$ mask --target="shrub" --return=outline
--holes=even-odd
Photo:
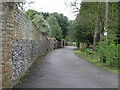
[[[109,41],[108,43],[103,41],[100,41],[97,46],[96,48],[97,50],[97,56],[98,54],[100,58],[100,62],[106,63],[107,65],[112,66],[117,66],[118,64],[118,58],[119,60],[118,55],[118,44],[117,44],[113,41]]]

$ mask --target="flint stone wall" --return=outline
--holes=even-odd
[[[33,63],[36,59],[37,61],[37,56],[39,56],[43,54],[43,53],[47,51],[48,47],[47,46],[48,42],[46,41],[38,40],[40,41],[36,40],[23,40],[25,41],[21,40],[17,40],[19,41],[13,41],[13,51],[12,55],[13,53],[12,57],[13,71],[12,75],[13,73],[13,80],[14,84],[18,83],[19,78],[25,74],[25,73]]]

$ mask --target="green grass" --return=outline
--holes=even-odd
[[[105,66],[107,65],[103,63],[100,63],[100,60],[98,56],[96,55],[88,55],[88,54],[84,52],[84,53],[78,50],[76,50],[75,53],[77,55],[81,58],[88,61],[89,62],[96,66],[108,71],[118,74],[118,68],[116,67]]]

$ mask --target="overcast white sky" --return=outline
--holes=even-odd
[[[62,13],[66,16],[71,20],[75,19],[75,15],[76,14],[72,13],[72,9],[71,8],[66,6],[65,3],[70,4],[68,3],[75,1],[73,0],[26,0],[29,1],[33,1],[36,3],[32,4],[31,3],[31,8],[38,11],[47,12],[51,12],[49,13],[55,12]],[[81,0],[78,1],[81,2]]]

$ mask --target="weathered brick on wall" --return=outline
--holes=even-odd
[[[0,22],[0,90],[2,87],[2,28],[1,21]],[[0,14],[0,19],[1,19],[1,15]]]
[[[1,3],[0,6],[0,90],[2,87],[2,7],[1,9],[2,5]]]
[[[14,33],[13,28],[14,27],[9,24],[12,22],[13,14],[14,6],[11,6],[11,4],[14,5],[13,3],[9,4],[10,3],[2,3],[2,18],[1,16],[2,20],[1,19],[2,29],[1,31],[2,35],[2,44],[1,42],[2,50],[2,62],[3,60],[2,67],[2,87],[4,88],[8,88],[12,87],[12,42],[14,34],[13,31]],[[10,21],[8,18],[8,17],[12,19]]]

